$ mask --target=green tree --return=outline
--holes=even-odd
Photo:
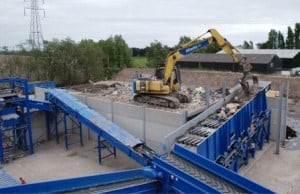
[[[148,66],[153,67],[155,67],[157,64],[164,63],[167,55],[169,51],[169,49],[167,46],[163,45],[162,44],[162,43],[156,40],[155,41],[150,43],[150,47],[149,45],[146,49],[146,57],[148,62]]]
[[[115,39],[115,44],[117,53],[117,63],[119,68],[130,67],[131,67],[132,63],[132,51],[128,46],[124,39],[123,39],[121,35],[117,35],[113,38]]]
[[[295,43],[295,47],[296,49],[300,49],[300,23],[296,23],[295,26],[294,33]]]
[[[42,70],[40,70],[39,74],[44,76],[42,79],[46,79],[55,80],[58,84],[65,85],[69,85],[77,83],[80,83],[81,79],[77,76],[79,72],[76,72],[76,68],[78,61],[78,47],[77,43],[69,38],[63,40],[59,40],[55,39],[52,41],[46,41],[44,44],[44,48],[40,54],[35,54],[31,50],[31,55],[35,62],[39,64],[39,67],[42,67]]]
[[[146,49],[144,48],[139,48],[133,47],[131,48],[132,52],[132,56],[135,57],[144,57],[146,53]]]
[[[44,71],[42,73],[45,79],[54,80],[58,81],[58,75],[60,70],[60,66],[62,66],[62,59],[63,55],[61,52],[61,43],[59,40],[55,39],[51,40],[53,41],[45,41],[44,44],[44,48],[41,57],[44,63],[42,63],[43,65],[43,69]]]
[[[268,39],[267,41],[262,43],[258,43],[257,46],[260,49],[277,49],[278,47],[278,34],[276,30],[273,29],[272,28],[268,34]]]
[[[294,49],[295,47],[294,34],[292,29],[289,25],[288,28],[288,29],[286,41],[286,48],[289,49]]]
[[[246,49],[253,49],[254,47],[253,46],[253,42],[252,41],[248,42],[249,41],[244,41],[242,46],[241,44],[241,48]]]
[[[282,35],[281,31],[278,31],[278,48],[280,49],[284,49],[285,47],[285,42],[283,34]]]
[[[190,37],[186,36],[181,36],[179,39],[179,41],[175,47],[176,48],[178,48],[184,44],[185,44],[192,40]]]
[[[116,35],[112,37],[111,37],[106,40],[101,40],[97,43],[98,47],[102,48],[105,55],[104,58],[104,65],[107,76],[109,77],[116,72],[117,72],[123,68],[132,66],[132,51],[128,46],[124,39],[123,39],[121,35]]]
[[[104,79],[104,71],[105,73],[104,66],[104,54],[102,48],[97,47],[95,42],[91,40],[81,40],[79,44],[78,45],[78,70],[79,70],[83,72],[83,81],[86,82],[89,80],[94,80],[92,81]]]

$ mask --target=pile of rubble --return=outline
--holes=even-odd
[[[78,91],[84,93],[89,96],[97,97],[109,100],[113,100],[115,101],[134,104],[139,105],[139,103],[133,101],[134,94],[132,90],[132,84],[127,82],[115,81],[106,81],[94,82],[90,81],[90,83],[73,86],[67,89]],[[189,109],[187,110],[192,110],[196,109],[200,107],[205,107],[207,103],[205,99],[206,93],[205,88],[200,87],[193,89],[187,88],[192,97],[191,103],[181,104],[179,109],[173,110],[168,108],[156,107],[155,108],[163,109],[167,109],[171,111],[179,111]],[[209,91],[209,104],[212,104],[221,98],[220,92]],[[147,105],[150,107],[155,107],[153,106]]]

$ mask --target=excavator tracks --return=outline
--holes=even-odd
[[[247,192],[243,190],[222,179],[208,171],[204,169],[199,167],[192,163],[180,157],[173,153],[171,153],[166,158],[165,156],[164,161],[172,165],[188,174],[198,180],[214,188],[222,193],[245,193]]]
[[[139,94],[134,96],[134,101],[141,103],[144,103],[152,105],[164,107],[171,108],[175,109],[180,107],[180,101],[176,98],[171,96],[155,95],[143,95]]]

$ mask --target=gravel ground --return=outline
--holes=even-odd
[[[96,97],[109,100],[114,100],[120,102],[128,103],[138,105],[143,105],[134,101],[133,100],[134,94],[132,90],[132,84],[128,82],[122,81],[115,81],[109,80],[111,81],[90,82],[90,83],[73,86],[67,89],[75,90],[84,93],[89,96]],[[191,111],[205,106],[205,91],[204,87],[199,86],[196,88],[188,88],[192,97],[192,101],[189,103],[182,103],[179,109],[174,109],[158,107],[152,105],[148,105],[148,107],[156,108],[161,109],[167,110],[169,111],[180,112],[187,109]],[[211,104],[217,101],[221,98],[221,93],[214,91],[210,91],[210,104]]]

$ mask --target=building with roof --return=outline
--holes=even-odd
[[[234,63],[232,59],[226,54],[205,54],[193,53],[176,62],[180,67],[191,68],[198,68],[218,70],[241,71],[241,67],[238,64]],[[252,72],[268,73],[272,73],[278,71],[282,69],[281,61],[277,55],[273,54],[244,54],[243,56],[247,58],[247,60],[253,67]]]
[[[282,68],[284,69],[288,69],[298,67],[300,67],[300,49],[239,49],[240,53],[243,54],[274,54],[278,56],[281,59],[282,63]],[[220,54],[224,54],[224,51],[221,51],[217,53]]]

